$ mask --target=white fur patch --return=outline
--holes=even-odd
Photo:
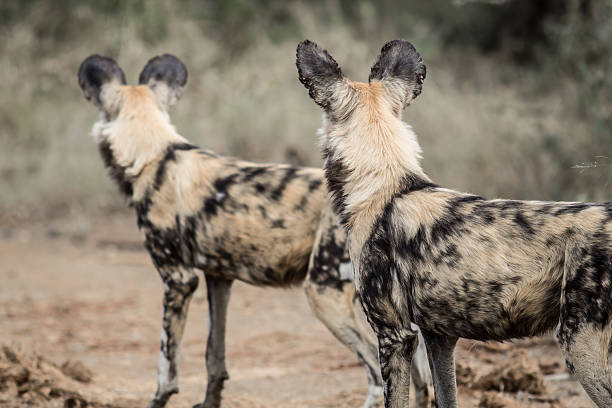
[[[196,261],[198,265],[206,265],[207,263],[207,257],[203,255],[199,254],[197,254],[196,257]]]
[[[339,268],[340,278],[344,280],[348,280],[353,281],[354,279],[354,271],[353,266],[351,262],[340,263]]]
[[[160,351],[158,362],[158,383],[161,388],[169,386],[169,372],[170,362],[166,358],[163,352],[164,351]],[[167,345],[167,338],[166,331],[162,330],[161,338],[162,344]]]

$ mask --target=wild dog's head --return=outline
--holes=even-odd
[[[324,111],[324,123],[321,131],[327,182],[332,194],[335,211],[341,215],[344,222],[351,225],[354,214],[368,212],[375,214],[378,209],[373,206],[372,196],[382,202],[401,188],[401,181],[416,177],[427,180],[419,164],[421,150],[412,130],[400,120],[403,108],[412,103],[421,92],[426,73],[426,69],[421,57],[412,44],[403,40],[394,40],[384,45],[376,62],[372,67],[367,83],[352,82],[344,76],[338,64],[328,52],[311,41],[303,41],[298,45],[296,63],[300,80],[308,90],[311,97]]]
[[[78,73],[78,81],[86,99],[92,102],[102,112],[101,119],[94,126],[92,132],[94,137],[99,144],[102,155],[108,167],[115,168],[115,173],[132,178],[138,176],[146,164],[163,154],[169,143],[187,141],[177,134],[169,119],[168,109],[177,103],[182,93],[187,80],[187,70],[182,62],[175,56],[166,54],[150,59],[139,75],[139,85],[127,85],[124,72],[112,58],[97,55],[93,55],[83,60]]]
[[[394,115],[399,117],[403,108],[412,103],[421,92],[426,73],[426,68],[420,55],[409,41],[401,40],[393,40],[384,45],[377,60],[371,69],[368,83],[353,82],[344,77],[338,64],[330,54],[313,42],[306,40],[298,44],[296,63],[300,80],[308,90],[312,99],[323,108],[330,121],[341,121],[347,118],[357,106],[375,103],[382,114],[386,108]]]
[[[187,70],[183,63],[175,56],[166,54],[150,59],[143,69],[139,76],[139,86],[126,86],[125,74],[118,64],[111,58],[94,54],[85,59],[80,66],[78,74],[78,81],[86,99],[90,101],[104,113],[109,121],[113,119],[124,109],[129,109],[135,104],[141,104],[148,101],[156,104],[160,110],[167,111],[169,107],[175,105],[180,98],[187,80]]]

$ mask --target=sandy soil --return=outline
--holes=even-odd
[[[161,312],[161,283],[144,250],[132,216],[119,214],[101,218],[70,217],[43,223],[16,226],[0,225],[0,407],[105,407],[144,407],[154,392]],[[300,288],[288,290],[263,289],[237,283],[234,287],[230,304],[227,349],[230,380],[226,383],[224,407],[361,407],[367,387],[365,374],[354,356],[341,345],[310,312]],[[578,408],[592,406],[581,387],[565,370],[560,353],[551,337],[505,344],[485,344],[461,341],[457,350],[459,391],[462,407],[559,407]],[[207,314],[204,290],[200,287],[192,303],[183,344],[180,368],[180,393],[171,399],[169,407],[189,407],[203,398],[205,386],[204,358]]]

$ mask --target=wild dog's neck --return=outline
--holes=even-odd
[[[372,226],[393,196],[403,191],[422,188],[427,185],[431,185],[431,181],[420,166],[421,149],[411,128],[392,113],[392,109],[380,105],[386,103],[380,95],[384,90],[370,87],[365,91],[356,90],[367,94],[359,96],[361,103],[357,104],[349,118],[343,123],[327,121],[323,130],[323,148],[328,185],[332,193],[335,208],[350,231],[352,244],[360,246],[369,235]]]
[[[164,156],[171,145],[178,143],[188,143],[188,141],[179,135],[171,124],[167,113],[159,110],[152,101],[144,98],[138,103],[133,103],[130,109],[124,104],[116,118],[112,120],[108,120],[104,117],[93,126],[92,133],[99,146],[102,158],[112,177],[118,185],[121,192],[130,199],[137,200],[154,180],[153,175],[155,171],[151,165],[157,162]],[[146,88],[140,92],[147,93]],[[132,98],[139,97],[132,94]]]

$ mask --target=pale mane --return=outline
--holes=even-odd
[[[343,124],[333,124],[326,117],[321,132],[322,142],[347,169],[347,173],[344,186],[346,212],[351,215],[348,221],[353,234],[358,240],[365,239],[365,235],[376,218],[381,212],[392,196],[398,193],[407,175],[414,176],[426,181],[430,181],[429,177],[424,173],[420,164],[422,150],[413,129],[392,113],[391,103],[382,84],[378,83],[367,84],[351,83],[354,98],[358,98],[359,102],[354,104],[354,111]]]
[[[168,113],[157,103],[153,93],[147,86],[137,86],[133,87],[119,86],[107,90],[104,96],[107,102],[116,101],[118,113],[116,119],[109,121],[103,117],[92,127],[92,135],[97,143],[108,142],[118,165],[125,168],[125,172],[128,177],[137,177],[146,165],[158,158],[164,153],[170,143],[187,143],[188,141],[177,133],[170,121]]]

